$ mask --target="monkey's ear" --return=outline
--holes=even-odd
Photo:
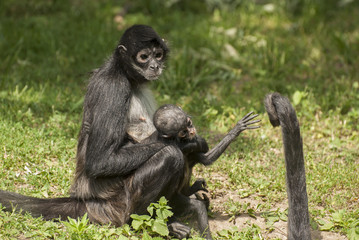
[[[124,53],[127,52],[127,48],[123,45],[118,45],[118,50],[119,48],[120,53]]]

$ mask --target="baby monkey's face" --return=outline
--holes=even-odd
[[[196,135],[196,130],[192,123],[192,121],[188,115],[184,124],[183,123],[183,128],[178,131],[177,137],[182,140],[192,140]]]

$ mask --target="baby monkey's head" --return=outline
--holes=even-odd
[[[162,106],[155,112],[153,120],[155,126],[160,136],[167,139],[174,139],[180,141],[185,141],[192,140],[196,135],[196,130],[192,123],[191,118],[179,107],[171,104],[167,104]]]

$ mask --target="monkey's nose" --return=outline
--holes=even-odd
[[[149,67],[150,70],[157,71],[159,68],[159,66],[155,64],[151,65]]]

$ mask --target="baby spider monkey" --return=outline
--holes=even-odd
[[[195,132],[196,130],[189,115],[184,112],[180,107],[171,104],[167,104],[160,107],[154,114],[153,121],[155,127],[157,131],[144,141],[160,141],[177,146],[182,151],[184,159],[184,168],[183,177],[177,187],[176,193],[169,202],[176,216],[186,215],[190,213],[196,213],[200,231],[206,239],[212,239],[209,228],[207,211],[209,203],[209,199],[203,195],[204,201],[197,196],[197,198],[190,198],[191,195],[195,194],[200,190],[206,191],[206,184],[204,180],[197,180],[191,187],[190,182],[193,167],[199,163],[207,166],[216,161],[229,145],[241,132],[247,129],[255,129],[261,127],[253,124],[260,122],[260,120],[251,120],[258,116],[258,114],[252,115],[253,112],[248,113],[245,117],[238,121],[234,128],[213,148],[209,150],[207,142]]]

